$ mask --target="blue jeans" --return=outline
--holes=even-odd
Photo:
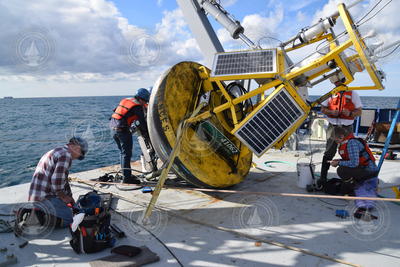
[[[68,226],[72,223],[73,219],[72,212],[71,208],[67,207],[67,206],[60,198],[53,196],[55,197],[48,197],[44,200],[40,202],[45,208],[44,212],[52,215],[63,220],[63,227],[67,227]]]
[[[377,189],[378,181],[377,177],[375,177],[367,180],[359,184],[355,189],[355,195],[358,197],[376,197],[377,195]],[[373,208],[375,207],[374,202],[375,201],[369,200],[356,200],[356,206],[358,207],[369,208]]]
[[[124,178],[130,178],[131,176],[131,165],[132,147],[133,146],[132,142],[132,136],[131,132],[127,129],[126,130],[118,131],[114,130],[114,135],[113,137],[120,151],[120,157],[121,169],[123,170],[123,174]]]

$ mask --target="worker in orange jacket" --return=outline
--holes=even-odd
[[[133,123],[137,121],[139,122],[138,128],[144,138],[148,138],[148,131],[145,117],[145,113],[150,96],[150,92],[144,88],[140,88],[134,97],[122,99],[112,115],[110,122],[110,126],[114,133],[113,137],[120,151],[120,157],[121,167],[124,178],[123,183],[140,184],[140,180],[133,177],[131,171],[131,167],[130,163],[132,154],[132,145],[133,147],[132,135],[130,129]]]
[[[330,165],[328,161],[332,160],[336,153],[337,145],[332,136],[332,134],[335,128],[340,127],[346,128],[348,132],[353,132],[353,124],[356,117],[361,116],[362,110],[362,104],[359,95],[354,91],[342,91],[337,93],[321,103],[321,112],[327,116],[329,123],[327,131],[327,142],[322,162],[320,178],[317,183],[320,188],[323,188],[327,181],[327,176]],[[339,87],[340,82],[334,84]]]

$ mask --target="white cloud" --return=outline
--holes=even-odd
[[[301,23],[305,21],[307,18],[306,14],[301,11],[298,11],[296,15],[296,17],[297,21]]]
[[[290,6],[289,4],[288,7],[289,11],[297,11],[306,7],[320,0],[303,0],[301,1],[294,1],[290,2]]]
[[[233,5],[238,1],[236,0],[221,0],[221,5],[224,7],[228,7]]]
[[[0,39],[5,41],[0,42],[0,74],[3,79],[15,80],[19,74],[23,80],[28,76],[38,79],[82,81],[90,81],[120,79],[132,79],[132,73],[152,72],[156,69],[182,60],[195,59],[201,60],[202,56],[187,27],[180,10],[165,11],[161,21],[152,32],[131,24],[120,13],[113,3],[105,0],[70,0],[56,1],[52,0],[28,1],[17,0],[13,1],[0,0],[0,16],[2,20],[0,27]],[[37,34],[38,31],[45,41],[41,42],[35,41],[33,52],[40,55],[30,61],[23,58],[31,50],[32,41],[27,41],[26,35]],[[46,61],[42,62],[44,51],[52,51]],[[35,64],[43,63],[40,69],[32,68]],[[20,48],[20,54],[16,53],[16,48]],[[45,44],[49,44],[50,50]]]
[[[156,25],[156,32],[154,36],[159,42],[161,50],[160,61],[161,64],[171,65],[183,60],[201,60],[203,57],[195,39],[193,39],[185,21],[182,13],[180,9],[177,9],[172,11],[165,11],[162,21]]]
[[[264,41],[270,37],[279,38],[279,26],[282,22],[284,18],[284,9],[282,5],[276,5],[274,10],[268,12],[268,16],[264,16],[260,14],[251,14],[244,17],[241,23],[245,30],[244,34],[250,39],[257,44]],[[220,29],[216,32],[226,50],[234,50],[240,48],[247,48],[240,40],[233,40],[229,33],[224,29]],[[277,43],[271,39],[266,43]]]

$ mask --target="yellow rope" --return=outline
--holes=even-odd
[[[292,197],[318,198],[336,199],[353,200],[366,200],[381,201],[400,202],[400,198],[389,198],[367,197],[356,197],[348,196],[326,195],[307,194],[291,193],[283,193],[271,192],[249,191],[228,190],[216,189],[192,188],[188,188],[168,186],[164,186],[163,182],[162,187],[166,189],[171,189],[191,191],[209,192],[238,194],[253,195],[279,196]],[[95,184],[121,185],[133,185],[131,184],[125,184],[110,182],[102,182],[83,180],[76,178],[69,178],[69,181],[96,185]],[[158,182],[157,186],[160,184]],[[146,185],[145,183],[142,185]]]

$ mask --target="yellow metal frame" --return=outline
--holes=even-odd
[[[368,58],[365,52],[366,46],[358,31],[356,29],[353,21],[349,13],[344,4],[339,4],[338,8],[339,14],[349,35],[350,39],[367,71],[374,84],[373,86],[361,87],[348,87],[347,91],[348,90],[371,90],[375,89],[380,90],[384,89],[382,84],[376,73],[376,67],[374,64],[369,62]]]
[[[335,88],[326,95],[335,93],[344,90],[380,90],[384,88],[376,72],[377,70],[374,64],[369,61],[365,52],[366,46],[359,33],[351,17],[344,4],[339,4],[338,8],[340,16],[348,33],[349,39],[338,45],[334,41],[332,34],[325,34],[318,36],[306,44],[302,44],[291,48],[276,50],[276,69],[277,73],[257,74],[251,74],[220,76],[211,77],[210,73],[204,68],[200,68],[199,74],[203,81],[205,91],[213,90],[216,85],[226,101],[220,105],[189,119],[189,122],[201,121],[226,110],[230,110],[234,125],[233,129],[227,129],[233,134],[238,128],[249,120],[258,111],[257,107],[245,118],[241,121],[238,121],[235,106],[244,101],[260,94],[263,98],[260,107],[271,99],[282,86],[290,89],[288,90],[297,103],[308,113],[311,108],[317,104],[315,103],[308,105],[303,101],[290,81],[309,71],[317,68],[334,60],[346,78],[345,84]],[[286,74],[285,66],[284,53],[297,49],[322,40],[326,40],[330,42],[330,51],[324,55],[305,66],[296,69]],[[258,79],[271,79],[271,81],[262,85],[256,89],[251,91],[236,98],[231,97],[224,86],[223,81]],[[360,58],[374,85],[351,87],[347,85],[355,80],[347,65],[349,61],[356,59]],[[304,120],[306,116],[294,126],[290,128],[285,136],[274,145],[278,148],[281,147],[290,136]],[[341,56],[344,51],[350,47],[354,47],[357,53],[349,58],[343,59]],[[306,78],[310,81],[322,75],[331,69],[324,69]],[[267,97],[265,97],[265,92],[272,88],[277,88]]]

